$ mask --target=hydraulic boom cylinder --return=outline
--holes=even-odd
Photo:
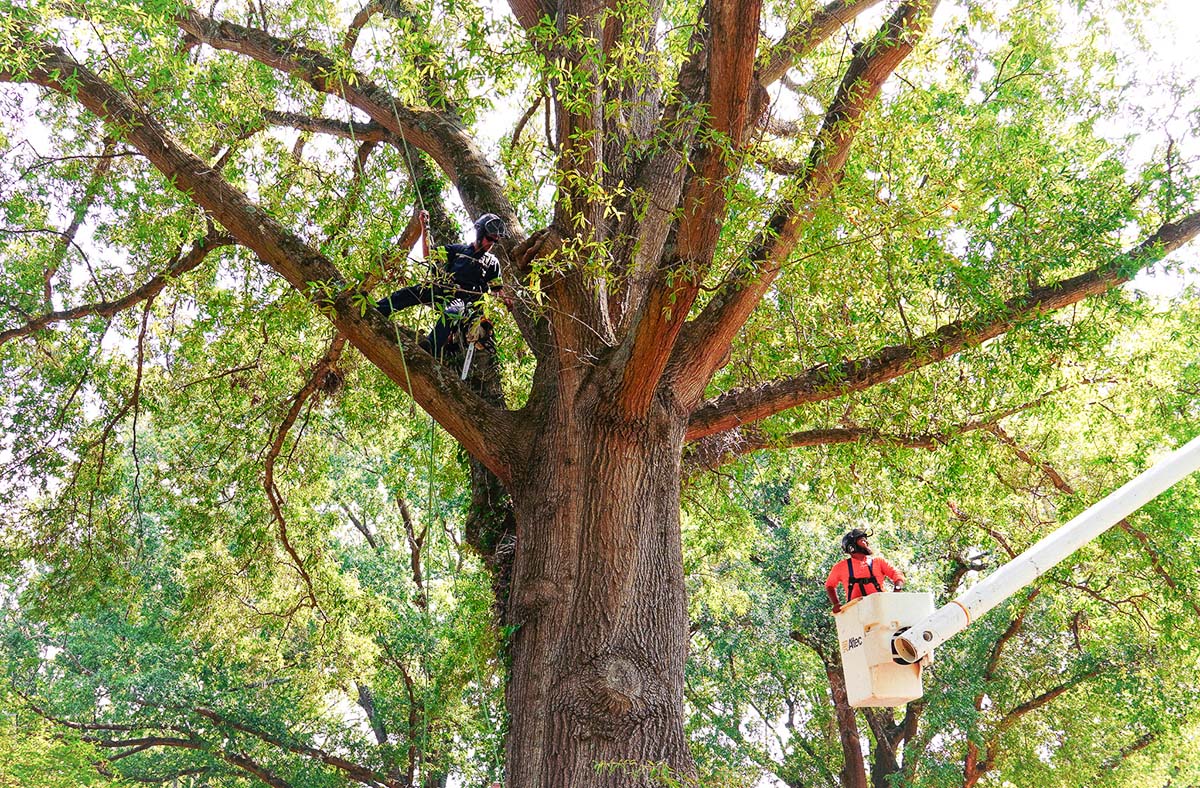
[[[900,658],[910,663],[915,662],[1095,538],[1200,467],[1200,437],[1197,437],[1089,508],[947,604],[895,637],[893,644]]]

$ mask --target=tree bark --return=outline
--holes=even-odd
[[[835,710],[843,753],[844,762],[841,778],[843,788],[867,788],[867,777],[862,752],[861,738],[854,709],[849,705],[843,672],[839,660],[835,662],[824,662]]]
[[[516,522],[516,542],[507,623],[515,629],[507,701],[511,727],[506,746],[509,787],[538,788],[662,785],[650,776],[667,768],[675,777],[693,777],[694,768],[683,728],[683,670],[688,640],[679,520],[680,461],[685,415],[657,400],[644,419],[624,422],[594,382],[573,389],[562,384],[540,407],[544,425],[530,454],[537,461],[518,471],[511,486]]]

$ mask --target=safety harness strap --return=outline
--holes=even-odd
[[[877,592],[881,592],[883,590],[873,573],[873,559],[867,558],[868,575],[864,578],[855,578],[853,562],[852,558],[847,558],[848,579],[847,582],[847,601],[853,598],[854,589],[857,587],[859,591],[860,597],[867,595],[865,587],[868,585],[874,585]]]

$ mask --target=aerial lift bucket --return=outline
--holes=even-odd
[[[852,600],[835,616],[849,705],[853,707],[901,706],[922,696],[922,668],[932,662],[932,654],[914,664],[906,664],[896,659],[897,655],[893,649],[893,639],[897,633],[929,616],[935,610],[932,593],[882,592]]]

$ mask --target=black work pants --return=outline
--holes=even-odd
[[[435,287],[431,286],[412,285],[398,290],[376,304],[377,308],[386,317],[394,313],[416,305],[433,305],[448,302],[454,298],[454,290],[448,287],[440,286]]]
[[[450,344],[466,345],[463,338],[471,311],[468,304],[464,299],[456,297],[456,289],[451,287],[412,285],[399,290],[377,303],[377,307],[384,317],[416,305],[429,305],[438,312],[438,318],[428,335],[421,343],[422,348],[435,357],[439,357],[448,350]],[[452,341],[457,333],[457,342]]]

